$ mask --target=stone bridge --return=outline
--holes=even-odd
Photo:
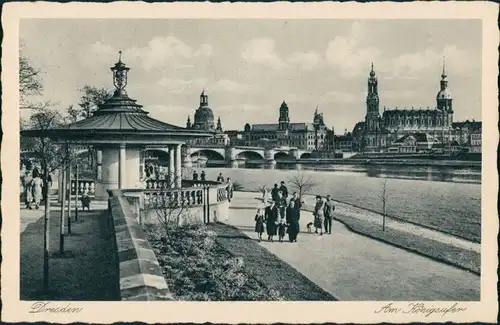
[[[291,147],[269,148],[245,146],[233,146],[197,145],[192,145],[184,150],[183,155],[183,159],[184,165],[188,165],[192,162],[197,160],[202,157],[211,161],[218,161],[223,162],[229,166],[233,166],[237,165],[237,162],[242,160],[256,162],[264,162],[268,164],[276,164],[277,161],[292,161],[304,158],[309,158],[311,152],[309,151]],[[168,152],[167,149],[156,148],[153,150],[158,150]]]
[[[245,146],[235,146],[225,147],[205,146],[197,145],[189,148],[187,153],[193,161],[194,160],[201,156],[205,157],[210,160],[219,160],[228,163],[239,160],[245,160],[271,162],[276,161],[288,161],[301,159],[310,157],[310,151],[300,149],[291,147],[268,148]]]

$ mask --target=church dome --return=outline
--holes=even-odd
[[[214,116],[213,112],[210,107],[206,106],[202,106],[196,110],[194,118],[196,124],[197,123],[202,123],[213,122],[214,120]]]
[[[196,111],[194,117],[194,127],[196,128],[211,129],[215,127],[214,119],[214,115],[212,110],[208,104],[208,97],[203,91],[200,96],[200,106]]]

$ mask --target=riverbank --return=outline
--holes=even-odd
[[[391,245],[459,268],[480,276],[481,264],[481,245],[468,240],[399,220],[396,220],[386,217],[385,229],[382,228],[383,216],[372,211],[368,211],[339,202],[334,201],[336,208],[334,214],[334,219],[344,224],[349,230],[362,235]],[[243,198],[250,203],[246,206],[250,209],[263,204],[258,202],[261,197],[259,192],[239,192],[237,197]],[[310,203],[314,202],[314,196],[306,194],[303,210],[309,212],[313,212],[313,207]]]
[[[298,159],[296,163],[304,165],[308,165],[312,164],[317,165],[331,164],[348,165],[369,165],[392,166],[408,166],[431,167],[446,167],[469,168],[481,168],[481,161],[449,160],[416,159],[406,158],[381,159],[376,157],[371,158],[365,158],[361,159],[357,158],[335,159],[317,158],[319,159],[310,158]]]
[[[476,184],[430,181],[418,179],[403,179],[387,178],[380,176],[373,177],[366,173],[343,171],[320,171],[304,170],[300,171],[286,170],[205,168],[207,179],[216,179],[220,173],[243,186],[246,191],[259,191],[265,184],[270,191],[274,183],[278,184],[283,180],[291,193],[298,190],[292,183],[297,179],[302,179],[308,181],[309,193],[325,195],[330,194],[336,201],[379,214],[382,213],[382,203],[380,198],[385,182],[386,188],[386,214],[394,219],[454,235],[477,243],[481,242],[481,184]],[[195,169],[200,173],[202,169]]]

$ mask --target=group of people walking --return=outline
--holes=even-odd
[[[302,205],[304,202],[295,191],[289,199],[288,189],[282,180],[279,186],[276,183],[271,191],[271,200],[269,203],[269,193],[265,186],[262,191],[262,199],[265,206],[264,211],[258,208],[255,218],[255,231],[258,235],[259,242],[261,241],[263,233],[267,231],[268,241],[273,242],[276,235],[278,239],[282,243],[287,233],[289,242],[297,242],[297,238],[300,231],[300,217]],[[316,202],[313,213],[314,220],[307,225],[308,230],[314,226],[316,234],[319,229],[319,235],[323,235],[323,226],[326,234],[331,234],[333,214],[335,207],[330,195],[327,195],[325,201],[319,194],[316,198]]]
[[[300,231],[300,212],[302,204],[301,200],[295,192],[289,199],[288,189],[282,180],[280,188],[276,183],[271,191],[271,201],[269,201],[269,194],[266,187],[263,188],[263,195],[264,211],[258,208],[255,218],[255,229],[261,242],[263,233],[266,231],[268,236],[267,240],[274,243],[274,237],[278,236],[278,241],[283,242],[287,233],[289,242],[297,242],[297,238]]]
[[[35,167],[32,171],[26,171],[25,175],[21,178],[21,191],[23,198],[25,204],[27,209],[32,209],[32,205],[34,204],[36,209],[39,209],[41,201],[45,195],[45,191],[51,186],[52,180],[50,174],[47,183],[49,184],[44,184],[44,182],[38,168]]]

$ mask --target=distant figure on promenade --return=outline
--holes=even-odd
[[[217,178],[217,182],[224,183],[224,178],[221,172]]]
[[[286,186],[285,187],[285,182],[283,181],[281,181],[281,184],[279,189],[282,193],[284,198],[287,199],[288,195],[288,190]]]
[[[262,209],[258,209],[256,214],[255,217],[255,231],[258,235],[259,243],[262,239],[262,235],[265,229],[264,228],[265,217],[264,216],[261,210]]]
[[[299,221],[300,219],[300,211],[295,205],[295,200],[290,200],[289,205],[287,208],[286,215],[286,222],[288,225],[288,229],[289,241],[292,242],[297,242],[297,237],[300,231]]]
[[[228,200],[230,203],[233,196],[234,185],[233,183],[229,177],[227,179],[227,184],[226,188]]]
[[[33,200],[32,193],[32,183],[33,179],[30,172],[28,170],[22,180],[23,192],[23,197],[26,207],[27,208],[31,209],[31,204]]]
[[[40,203],[42,199],[43,191],[42,192],[43,186],[43,181],[40,176],[40,175],[34,173],[34,177],[32,183],[32,189],[33,201],[35,204],[35,208],[39,210]]]
[[[326,195],[326,201],[324,205],[324,217],[325,233],[331,234],[332,222],[333,216],[333,212],[335,209],[334,203],[331,199],[330,195]]]
[[[320,235],[323,235],[323,230],[322,232],[324,220],[324,203],[321,196],[317,195],[319,196],[316,196],[316,203],[313,215],[314,215],[314,227],[316,228],[315,233],[318,233],[318,229],[320,229]]]
[[[277,201],[276,200],[278,197],[278,193],[279,189],[277,184],[275,182],[273,189],[271,191],[271,196],[273,201]]]
[[[193,173],[193,179],[194,181],[198,181],[198,174],[195,170]]]
[[[268,202],[268,197],[269,195],[268,190],[266,186],[264,186],[262,190],[262,200],[264,204],[264,206],[267,206]]]
[[[274,202],[275,201],[272,201],[270,206],[266,207],[265,210],[265,214],[266,226],[268,237],[268,241],[273,242],[273,238],[276,234],[277,217],[278,215],[277,208]]]
[[[206,176],[204,171],[202,171],[200,175],[200,179],[201,181],[205,181],[206,180]]]

